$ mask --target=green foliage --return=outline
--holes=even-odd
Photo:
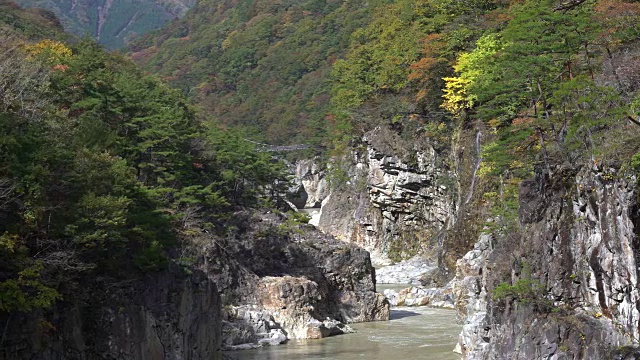
[[[142,250],[140,254],[135,258],[135,263],[138,268],[144,272],[154,272],[165,269],[168,265],[168,259],[164,252],[163,246],[157,241],[152,241],[149,246]]]
[[[444,101],[442,106],[449,111],[456,114],[463,110],[472,108],[480,99],[480,95],[474,91],[474,89],[495,81],[497,76],[496,74],[488,74],[494,64],[494,58],[502,49],[504,45],[498,34],[492,33],[478,39],[475,49],[469,53],[464,53],[459,56],[454,69],[461,76],[444,78],[446,83],[443,97]]]
[[[5,312],[19,311],[26,312],[36,309],[46,308],[50,306],[57,300],[61,298],[60,294],[53,288],[43,284],[40,279],[40,273],[43,268],[42,263],[35,263],[35,264],[25,268],[18,272],[18,279],[10,279],[0,282],[0,311]]]
[[[431,239],[432,233],[427,230],[414,230],[416,231],[402,232],[399,237],[395,237],[388,243],[387,252],[389,259],[395,262],[399,262],[410,258],[422,252]]]
[[[0,59],[0,68],[18,67],[19,71],[7,71],[1,85],[6,90],[0,99],[0,218],[4,220],[0,225],[0,311],[27,311],[51,306],[59,297],[56,286],[62,282],[70,288],[98,276],[126,278],[168,268],[170,249],[178,245],[176,240],[187,227],[216,228],[237,207],[251,206],[282,192],[279,186],[285,186],[284,165],[267,154],[258,152],[237,134],[202,125],[182,95],[151,75],[145,74],[120,55],[107,53],[91,40],[86,39],[68,47],[58,42],[44,41],[31,46],[13,38],[0,44],[0,49],[8,49]],[[27,90],[25,84],[40,85]],[[14,49],[26,48],[25,53]]]
[[[565,12],[555,11],[553,1],[528,1],[519,6],[512,7],[513,18],[501,33],[490,34],[478,40],[477,46],[471,53],[459,55],[455,69],[461,76],[448,79],[445,107],[454,112],[477,105],[478,116],[486,120],[496,117],[505,120],[511,119],[525,106],[533,108],[534,116],[542,116],[549,112],[548,100],[563,77],[569,78],[589,69],[588,62],[581,66],[578,61],[579,50],[590,44],[594,39],[598,26],[591,21],[591,7],[587,5],[581,6]],[[585,61],[590,55],[587,50]]]
[[[370,13],[385,1],[339,3],[311,0],[284,3],[263,0],[237,2],[223,1],[218,4],[196,3],[194,10],[171,26],[132,45],[134,59],[146,67],[169,78],[172,84],[182,89],[201,104],[206,113],[216,118],[221,125],[244,129],[252,139],[276,144],[285,143],[323,143],[326,137],[325,115],[329,108],[330,88],[328,77],[333,61],[344,52],[352,32],[368,22]]]
[[[291,211],[287,213],[289,219],[301,224],[306,224],[311,220],[311,216],[309,214],[303,213],[301,212]]]
[[[539,281],[529,278],[520,278],[513,285],[503,282],[494,288],[493,293],[493,299],[496,300],[506,300],[504,299],[516,300],[524,304],[531,303],[537,301],[544,296],[544,286]]]
[[[409,65],[418,59],[419,51],[418,43],[426,34],[421,28],[420,22],[415,21],[418,9],[409,2],[400,2],[392,5],[388,5],[381,8],[374,14],[372,22],[365,28],[355,31],[352,35],[352,42],[349,52],[344,60],[338,60],[333,66],[332,75],[336,80],[333,89],[333,102],[339,109],[346,109],[358,107],[370,96],[374,93],[382,90],[398,92],[408,83]]]
[[[634,154],[631,159],[630,161],[630,165],[632,169],[638,173],[640,173],[640,152],[639,152],[635,154]]]
[[[52,38],[62,38],[66,37],[63,32],[62,26],[54,14],[49,11],[41,9],[22,9],[13,0],[0,0],[0,29],[3,34],[15,34],[32,40],[41,39],[45,37]]]
[[[554,313],[560,311],[560,308],[554,306],[552,301],[547,298],[547,292],[545,286],[539,281],[531,278],[529,274],[517,280],[511,286],[509,283],[503,282],[497,285],[492,291],[494,301],[516,301],[522,304],[532,306],[537,311],[541,313]]]

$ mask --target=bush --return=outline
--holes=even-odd
[[[525,276],[524,278],[518,279],[513,285],[503,282],[496,286],[493,290],[493,299],[499,301],[517,301],[522,304],[534,306],[535,309],[541,312],[550,312],[554,310],[552,301],[546,298],[546,289],[540,281]]]

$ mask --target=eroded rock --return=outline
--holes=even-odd
[[[216,280],[225,296],[226,303],[233,304],[228,321],[225,342],[227,348],[231,349],[246,343],[259,344],[261,340],[270,339],[274,329],[280,329],[288,339],[315,338],[327,331],[314,325],[327,319],[341,323],[389,320],[389,305],[384,296],[375,293],[375,277],[369,254],[356,246],[339,241],[318,231],[312,225],[301,225],[296,231],[284,232],[283,227],[288,226],[283,215],[272,213],[238,213],[237,218],[240,226],[247,226],[230,242],[221,246],[207,246],[207,272]],[[338,334],[332,327],[328,334]]]
[[[386,289],[384,292],[385,297],[387,298],[391,306],[426,306],[438,308],[443,308],[454,309],[455,301],[451,285],[441,288],[434,288],[412,287],[407,288],[397,291],[390,289]]]
[[[465,320],[458,349],[468,359],[595,359],[624,358],[628,354],[617,350],[629,345],[634,345],[639,337],[640,295],[637,289],[640,267],[638,239],[640,215],[635,177],[626,177],[614,170],[594,166],[580,169],[557,167],[553,177],[538,176],[533,180],[522,183],[520,191],[520,220],[523,230],[521,237],[511,233],[511,243],[485,235],[481,236],[474,249],[458,262],[455,290],[458,310]],[[495,299],[490,296],[491,289],[501,281],[511,284],[529,277],[540,284],[534,299],[527,301]]]
[[[166,359],[170,360],[187,359],[218,359],[222,356],[218,352],[221,342],[221,321],[220,298],[215,284],[199,271],[188,276],[176,269],[148,275],[144,279],[122,282],[113,279],[94,279],[98,284],[90,284],[91,288],[76,292],[74,297],[56,304],[49,315],[46,323],[42,314],[35,312],[28,314],[15,313],[2,319],[4,324],[12,329],[6,333],[0,358],[9,360],[34,359],[67,359],[79,360],[100,358],[129,360],[148,359]]]

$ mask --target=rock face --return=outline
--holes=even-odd
[[[640,311],[640,295],[638,291],[638,272],[640,268],[638,237],[640,221],[637,186],[634,178],[624,176],[613,169],[592,167],[578,170],[567,168],[554,168],[554,176],[548,177],[540,175],[520,185],[520,220],[522,236],[511,239],[514,244],[495,246],[490,235],[481,236],[475,248],[459,261],[455,289],[458,310],[466,320],[460,337],[459,350],[468,359],[606,359],[625,356],[618,348],[635,343],[639,337]],[[487,296],[500,281],[514,283],[520,279],[532,279],[540,284],[539,293],[530,294],[528,301],[494,299]]]
[[[431,278],[431,274],[438,268],[422,256],[418,255],[410,259],[391,265],[382,267],[377,269],[376,276],[378,284],[421,284]]]
[[[291,166],[294,175],[293,180],[294,184],[293,188],[289,191],[289,199],[298,209],[305,208],[320,208],[323,200],[328,196],[330,191],[328,182],[326,178],[326,172],[315,160],[309,159],[300,160]]]
[[[426,239],[437,238],[437,234],[447,228],[449,220],[455,211],[455,205],[451,195],[453,185],[446,182],[450,174],[442,165],[436,151],[427,145],[404,157],[395,156],[382,139],[386,136],[383,129],[378,128],[366,134],[363,140],[367,151],[354,154],[348,166],[350,182],[342,189],[331,194],[330,200],[323,206],[319,225],[320,229],[343,240],[355,243],[372,252],[372,256],[384,264],[387,256],[398,257],[416,253],[421,250],[418,244]]]
[[[67,359],[71,360],[98,359],[204,359],[220,359],[221,327],[220,299],[215,284],[200,272],[188,276],[162,272],[143,279],[123,284],[103,279],[87,294],[83,292],[68,297],[64,302],[58,303],[46,318],[53,321],[46,321],[38,314],[23,315],[15,313],[9,317],[4,316],[1,323],[8,328],[3,343],[0,359]]]
[[[389,319],[389,305],[384,296],[375,292],[375,274],[368,252],[357,247],[337,240],[316,230],[313,226],[304,224],[293,231],[284,228],[288,226],[283,216],[273,213],[262,213],[258,214],[238,213],[236,218],[240,229],[232,241],[226,242],[222,239],[205,250],[206,271],[215,279],[224,294],[224,304],[233,309],[240,305],[244,310],[227,311],[224,341],[226,348],[233,348],[246,343],[258,343],[272,330],[281,329],[288,339],[312,338],[337,334],[336,326],[330,327],[317,325],[328,318],[343,323],[385,320]]]
[[[455,300],[453,294],[451,284],[450,284],[442,288],[434,288],[412,287],[406,288],[396,292],[395,290],[387,289],[384,292],[385,297],[388,299],[391,306],[426,306],[440,308],[454,309]]]

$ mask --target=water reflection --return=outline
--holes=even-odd
[[[413,308],[402,307],[391,309],[391,321],[359,324],[352,325],[358,333],[317,340],[297,341],[291,341],[284,345],[237,352],[229,352],[225,353],[230,359],[239,360],[295,360],[299,359],[330,360],[353,360],[357,359],[378,360],[410,360],[414,359],[437,360],[460,359],[453,351],[461,326],[456,324],[454,311],[445,309]]]

